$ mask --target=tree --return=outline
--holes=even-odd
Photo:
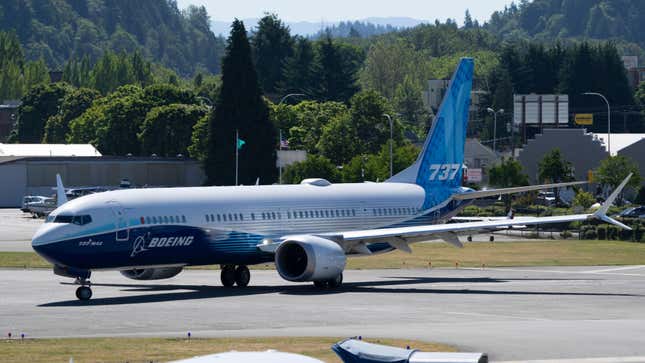
[[[508,187],[524,186],[529,184],[528,176],[522,172],[522,167],[519,162],[511,158],[502,159],[501,163],[496,164],[489,169],[489,182],[492,186],[505,188]],[[511,199],[509,195],[504,195],[504,200],[506,209],[510,209],[511,205]]]
[[[415,139],[423,139],[427,133],[429,126],[430,117],[423,103],[422,94],[422,87],[410,77],[406,76],[403,81],[396,89],[393,102],[397,112],[406,123],[406,128],[412,132]]]
[[[511,158],[504,158],[501,162],[496,164],[489,169],[489,182],[492,186],[504,188],[529,185],[528,176],[522,172],[522,167],[519,162]]]
[[[210,113],[202,117],[197,122],[193,127],[191,138],[191,143],[188,149],[189,155],[193,158],[203,162],[206,158],[208,147],[208,137]]]
[[[390,176],[390,170],[389,165],[390,161],[389,146],[384,144],[378,154],[364,155],[358,155],[351,159],[350,162],[344,165],[342,171],[342,180],[347,183],[368,181],[382,181],[387,180]],[[407,143],[402,146],[398,146],[393,149],[393,173],[395,174],[410,166],[416,159],[419,153],[419,148],[411,144]]]
[[[276,179],[276,169],[275,165],[277,137],[276,131],[269,119],[268,106],[263,98],[251,55],[251,50],[244,25],[240,20],[234,20],[230,34],[222,67],[222,85],[215,109],[209,120],[209,146],[204,165],[209,184],[230,185],[235,183],[235,137],[237,129],[240,138],[247,143],[239,151],[239,182],[243,184],[254,184],[258,176],[263,183],[270,183]]]
[[[350,118],[346,117],[339,117],[334,119],[323,127],[322,135],[317,145],[318,150],[320,150],[321,154],[337,165],[341,165],[347,162],[359,152],[356,141],[356,133]]]
[[[543,159],[540,161],[538,166],[539,178],[541,182],[550,183],[560,183],[574,180],[571,163],[563,159],[559,149],[555,148],[545,155]]]
[[[138,138],[141,143],[142,151],[144,155],[155,154],[159,156],[173,157],[180,154],[187,155],[191,140],[194,125],[206,114],[206,109],[201,106],[181,104],[174,103],[169,105],[154,107],[147,114],[141,128]]]
[[[627,185],[633,188],[639,188],[641,181],[638,165],[631,159],[622,155],[618,155],[616,156],[612,156],[602,161],[597,171],[598,182],[613,189],[614,189],[626,178],[628,174],[633,173],[633,175]]]
[[[96,90],[85,88],[80,88],[72,90],[64,96],[60,105],[59,111],[54,115],[48,118],[45,127],[43,139],[42,143],[65,143],[69,130],[69,125],[70,121],[82,115],[100,95]]]
[[[39,143],[42,141],[46,122],[49,118],[59,112],[59,106],[67,94],[71,92],[72,88],[68,85],[63,83],[54,83],[52,84],[46,84],[34,87],[29,92],[22,100],[22,104],[18,109],[18,114],[17,121],[11,136],[11,141],[22,143]]]
[[[295,43],[295,49],[292,56],[285,60],[282,69],[282,78],[278,85],[279,92],[285,94],[294,92],[308,94],[316,94],[318,86],[315,79],[315,69],[314,67],[315,55],[313,47],[311,43],[307,38],[301,37],[297,37]]]
[[[585,209],[586,209],[592,206],[596,201],[594,197],[591,193],[583,191],[584,190],[578,190],[573,200],[572,204],[575,206],[579,206]]]
[[[328,36],[320,42],[315,63],[318,87],[317,92],[314,96],[319,99],[327,101],[337,101],[346,102],[357,92],[358,88],[356,84],[357,72],[360,66],[360,50],[348,45],[344,47],[337,44]]]
[[[305,161],[295,163],[288,166],[284,169],[282,177],[285,184],[298,184],[303,180],[309,178],[321,178],[329,180],[331,182],[339,181],[338,172],[334,164],[329,160],[323,156],[317,155],[309,155]]]
[[[350,102],[351,126],[353,130],[357,152],[370,154],[378,152],[383,144],[387,143],[390,137],[390,127],[388,119],[383,114],[394,115],[393,110],[387,100],[376,92],[367,90],[369,91],[362,91],[353,96]],[[401,128],[399,122],[394,118],[393,129],[394,142],[397,143],[402,139],[401,134]]]
[[[271,94],[275,93],[279,84],[282,80],[283,70],[283,66],[286,60],[293,55],[293,40],[290,34],[289,27],[284,24],[275,14],[265,14],[265,16],[259,20],[257,29],[253,34],[251,40],[260,85],[264,92]]]

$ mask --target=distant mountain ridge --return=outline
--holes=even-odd
[[[393,28],[409,28],[429,22],[428,20],[423,20],[406,17],[368,17],[368,18],[356,20],[332,21],[310,22],[312,21],[285,21],[291,30],[292,35],[312,36],[328,28],[332,28],[341,24],[350,22],[352,23],[356,21],[383,27],[390,26]],[[216,20],[211,22],[211,30],[217,35],[221,35],[226,36],[230,30],[231,22],[227,21]],[[248,18],[242,19],[248,31],[255,28],[260,18]]]

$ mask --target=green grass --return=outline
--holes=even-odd
[[[556,240],[552,241],[477,243],[468,243],[462,250],[443,243],[421,243],[412,246],[413,254],[408,254],[397,251],[376,256],[349,258],[347,269],[378,269],[445,267],[454,267],[456,263],[463,267],[479,267],[483,264],[490,267],[501,266],[555,266],[578,265],[582,266],[605,265],[622,265],[645,264],[645,243],[638,243],[619,241],[598,241]],[[0,267],[21,268],[50,268],[50,264],[34,253],[26,252],[1,252],[0,257]],[[253,266],[253,269],[273,269],[272,264]],[[217,269],[219,266],[197,266],[190,269]]]
[[[263,351],[270,349],[286,352],[301,354],[329,362],[341,362],[329,347],[343,338],[291,337],[268,337],[266,338],[225,338],[203,339],[135,338],[98,338],[78,339],[74,338],[52,339],[0,340],[0,362],[68,362],[72,356],[75,363],[92,362],[156,362],[189,358],[194,356],[219,353],[233,350],[242,351]],[[426,351],[456,351],[452,346],[408,340],[382,339],[369,339],[370,342],[401,347],[408,345],[415,349]]]

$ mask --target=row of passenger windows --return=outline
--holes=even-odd
[[[287,211],[286,215],[282,212],[263,212],[257,214],[257,220],[280,220],[284,218],[289,219],[335,218],[356,217],[356,209],[325,209],[322,210]],[[395,208],[376,208],[372,209],[374,216],[393,216],[412,215],[418,212],[417,208],[403,207]],[[206,214],[205,218],[207,222],[222,222],[245,221],[244,213],[223,213],[221,214]],[[254,221],[256,220],[256,213],[250,213],[247,218]]]
[[[184,215],[179,216],[177,215],[174,216],[151,216],[141,217],[141,223],[152,224],[160,224],[181,223],[186,223],[187,221]]]

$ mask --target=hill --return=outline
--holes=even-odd
[[[122,0],[3,0],[0,4],[0,30],[12,30],[16,32],[25,50],[26,59],[34,60],[43,58],[50,68],[61,69],[65,62],[74,57],[79,58],[87,54],[93,62],[100,57],[106,50],[132,52],[139,49],[147,58],[164,65],[185,76],[203,68],[217,74],[220,69],[220,59],[223,53],[224,40],[214,35],[210,28],[210,18],[203,7],[191,7],[181,12],[173,0],[140,0],[136,1]]]
[[[503,39],[521,39],[530,38],[548,41],[554,40],[581,39],[614,40],[624,49],[624,53],[641,53],[645,46],[645,1],[637,0],[535,0],[531,2],[522,0],[520,5],[513,4],[502,11],[495,12],[487,24],[486,28]]]

